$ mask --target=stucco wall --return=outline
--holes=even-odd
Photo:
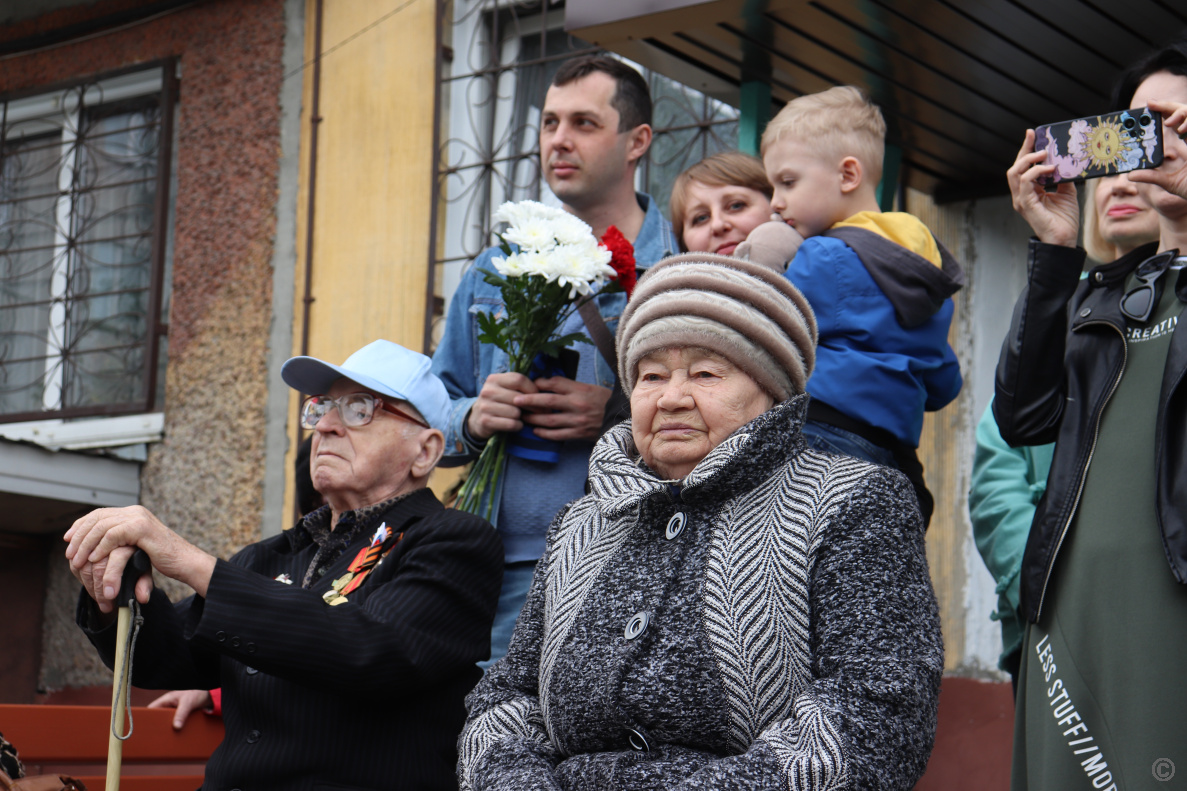
[[[24,89],[98,74],[161,58],[178,57],[181,78],[177,117],[173,284],[169,327],[165,439],[151,447],[142,474],[142,503],[193,543],[223,557],[259,536],[265,451],[268,343],[271,320],[272,257],[276,220],[282,57],[285,29],[283,0],[212,0],[90,39],[4,60],[0,73],[0,91]],[[74,587],[62,563],[51,563],[41,684],[46,688],[101,683],[108,677],[72,625]],[[71,8],[5,27],[0,41],[19,39],[138,5],[116,0]]]
[[[1009,323],[1015,299],[1025,283],[1024,251],[1029,230],[1013,211],[1008,197],[935,205],[926,195],[910,190],[907,209],[921,217],[963,265],[967,285],[956,295],[956,309],[950,341],[960,361],[964,382],[959,398],[939,412],[927,415],[920,450],[928,483],[936,499],[936,512],[927,536],[929,563],[940,606],[945,643],[947,673],[985,679],[1006,679],[995,666],[1001,649],[1001,626],[989,617],[998,605],[995,584],[977,551],[973,540],[967,502],[975,443],[975,428],[991,395],[998,354]]]

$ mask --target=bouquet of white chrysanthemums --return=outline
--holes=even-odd
[[[589,341],[583,333],[557,334],[582,302],[592,299],[606,287],[633,284],[634,260],[629,256],[629,277],[622,277],[613,264],[620,260],[596,239],[590,227],[575,216],[534,201],[502,204],[493,217],[496,222],[508,222],[508,228],[500,235],[502,255],[490,259],[496,271],[480,270],[486,282],[499,288],[505,309],[498,313],[478,312],[479,342],[493,344],[509,355],[509,371],[527,375],[536,356],[558,357],[562,349],[578,341]],[[489,518],[493,512],[493,501],[506,459],[506,435],[496,433],[485,446],[458,495],[456,507]]]

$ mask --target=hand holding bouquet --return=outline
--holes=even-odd
[[[557,334],[581,303],[610,288],[634,286],[635,266],[629,243],[612,227],[606,237],[614,252],[598,242],[588,224],[566,212],[532,201],[503,204],[494,215],[495,222],[507,222],[509,226],[500,236],[503,257],[493,257],[494,272],[480,269],[486,282],[500,289],[505,310],[497,314],[478,312],[479,342],[494,344],[509,356],[509,371],[527,375],[538,355],[557,357],[566,346],[588,339],[581,333]],[[488,441],[458,495],[457,508],[490,518],[494,511],[494,500],[506,461],[507,436],[497,433]]]

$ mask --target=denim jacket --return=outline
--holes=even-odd
[[[499,248],[493,247],[480,254],[465,273],[450,303],[443,337],[433,357],[432,370],[444,383],[451,399],[450,423],[446,435],[444,466],[457,466],[471,461],[481,449],[467,440],[463,427],[471,407],[488,374],[507,372],[509,363],[507,354],[493,345],[478,343],[477,313],[504,310],[499,288],[485,282],[480,270],[494,271],[490,259],[499,253]],[[670,224],[660,213],[653,199],[644,193],[636,193],[640,206],[645,210],[645,219],[633,247],[637,266],[644,269],[677,251],[678,245]],[[620,292],[597,297],[599,311],[613,333],[626,301],[625,294]],[[610,388],[615,386],[616,374],[599,353],[596,363],[596,384]]]

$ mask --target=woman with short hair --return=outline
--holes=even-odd
[[[772,219],[771,199],[773,192],[760,159],[734,150],[710,156],[682,171],[673,183],[669,204],[669,217],[682,251],[703,252],[731,255],[754,228]]]

